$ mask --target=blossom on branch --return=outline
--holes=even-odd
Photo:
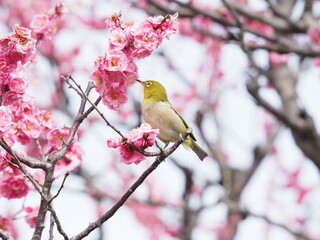
[[[54,8],[49,10],[49,11],[38,14],[34,16],[30,24],[30,28],[34,31],[33,32],[37,34],[37,40],[45,39],[49,39],[57,32],[59,21],[60,23],[61,18],[68,10],[63,2],[58,3]]]
[[[157,129],[152,129],[150,125],[144,122],[139,128],[134,129],[128,133],[125,137],[129,143],[142,150],[145,150],[154,145],[156,136],[160,131]],[[119,137],[115,137],[107,140],[108,147],[113,148],[120,148],[121,161],[127,164],[133,163],[137,164],[144,160],[145,156],[139,152],[133,149],[132,146]]]
[[[177,31],[178,22],[177,19],[178,15],[177,13],[171,16],[166,16],[150,17],[139,23],[134,23],[134,24],[122,21],[120,14],[114,14],[106,20],[106,25],[111,31],[109,39],[109,46],[110,50],[102,56],[98,57],[95,63],[95,70],[91,75],[91,80],[94,80],[96,91],[101,95],[103,103],[111,109],[118,110],[123,104],[127,102],[127,98],[128,86],[133,84],[135,79],[137,78],[137,67],[133,60],[136,58],[144,58],[150,55],[162,42],[166,38]]]
[[[50,130],[47,135],[48,144],[53,147],[58,148],[56,149],[61,149],[62,146],[64,142],[68,136],[69,134],[69,130],[65,128],[55,128],[51,130]]]
[[[84,151],[80,145],[79,143],[75,142],[73,143],[72,143],[67,152],[65,156],[57,162],[55,169],[54,175],[55,177],[56,178],[65,174],[73,171],[79,167],[81,165],[82,161],[82,157],[84,153]]]
[[[35,55],[35,45],[36,41],[31,36],[31,30],[20,26],[17,23],[13,28],[13,32],[6,37],[0,39],[0,58],[4,59],[6,63],[6,66],[12,69],[16,68],[19,61],[23,64],[31,60]]]

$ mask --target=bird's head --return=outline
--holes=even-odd
[[[138,81],[144,88],[144,100],[157,101],[168,101],[167,96],[166,90],[163,85],[156,81],[152,80],[143,81],[139,80],[135,80]]]

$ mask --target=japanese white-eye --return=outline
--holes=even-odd
[[[176,142],[181,136],[189,127],[185,120],[183,118],[169,101],[167,95],[166,90],[163,85],[156,81],[150,80],[145,81],[137,80],[144,88],[144,99],[142,103],[142,114],[145,121],[150,124],[153,129],[159,129],[159,134],[156,136],[167,145],[170,142]],[[196,143],[196,137],[191,133],[183,143],[184,147],[192,149],[201,160],[202,160],[209,155]]]

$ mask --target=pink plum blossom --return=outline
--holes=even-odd
[[[65,156],[57,162],[55,170],[54,175],[56,178],[69,172],[71,172],[73,171],[81,165],[82,161],[82,157],[84,153],[83,149],[82,148],[79,143],[75,142],[73,143],[72,143],[67,152]]]
[[[31,37],[31,30],[23,27],[18,26],[20,25],[15,25],[13,28],[14,32],[15,33],[11,34],[10,38],[14,43],[15,41],[15,49],[20,53],[27,54],[34,53],[35,51],[35,44],[36,40]]]
[[[127,45],[129,41],[127,36],[124,30],[120,29],[121,28],[117,28],[113,30],[110,35],[110,47],[111,49],[120,50],[124,49]]]
[[[159,132],[159,130],[157,129],[152,129],[150,125],[146,123],[142,123],[140,127],[132,130],[126,136],[127,139],[137,147],[140,148],[145,148],[153,146],[155,142],[155,138]]]
[[[22,94],[25,93],[27,86],[27,81],[25,79],[21,78],[12,78],[14,79],[10,79],[8,86],[11,92],[12,91],[16,93]]]
[[[37,39],[38,41],[42,39],[50,39],[52,35],[56,33],[58,28],[57,26],[62,17],[68,10],[63,2],[58,3],[60,4],[55,5],[55,7],[44,13],[38,14],[34,16],[30,24],[30,28],[34,31],[33,32],[37,33]]]
[[[106,19],[105,23],[107,28],[111,29],[112,30],[119,28],[120,28],[123,23],[123,20],[121,18],[121,14],[120,14],[114,13],[116,14],[113,14]]]
[[[64,142],[67,138],[69,134],[69,130],[65,128],[55,128],[48,132],[47,137],[48,143],[49,145],[58,148],[56,149],[61,149],[62,146]]]
[[[35,40],[31,36],[31,30],[26,28],[21,27],[18,25],[13,26],[13,32],[9,34],[9,35],[5,37],[0,39],[0,50],[1,54],[6,60],[6,66],[9,66],[11,68],[15,68],[20,61],[23,64],[32,59],[35,55]]]
[[[118,87],[112,87],[105,91],[105,92],[103,96],[102,97],[102,102],[111,109],[116,110],[120,108],[126,101],[127,103],[127,92],[123,90]]]
[[[134,129],[128,133],[125,137],[129,142],[138,148],[144,150],[154,145],[156,136],[160,131],[157,129],[152,129],[150,125],[144,122],[139,128]],[[145,159],[144,155],[139,152],[134,150],[130,145],[123,142],[121,138],[117,137],[106,140],[108,147],[115,148],[120,148],[121,161],[127,164],[133,163],[137,164]]]
[[[176,32],[178,25],[177,14],[170,16],[162,17],[164,16],[152,17],[146,19],[140,23],[133,24],[125,22],[121,19],[121,14],[114,14],[106,20],[106,26],[112,31],[109,38],[110,42],[110,50],[103,56],[98,57],[95,63],[95,71],[92,72],[91,77],[95,84],[96,91],[101,95],[103,103],[111,109],[115,110],[119,110],[122,105],[127,101],[127,87],[134,84],[137,77],[137,68],[134,62],[134,58],[143,58],[148,56],[160,45],[164,38],[168,38],[172,34]]]
[[[7,132],[11,125],[11,117],[7,112],[2,109],[0,109],[0,137],[4,137],[2,136]]]
[[[42,13],[42,14],[35,15],[30,24],[30,26],[34,32],[39,33],[47,31],[49,27],[50,21],[49,16],[46,14]]]
[[[25,177],[21,175],[3,174],[0,178],[0,196],[10,199],[17,198],[21,198],[27,195],[29,191],[29,186]]]
[[[123,144],[122,142],[122,138],[118,137],[113,137],[115,138],[111,138],[107,140],[107,143],[108,147],[112,148],[116,148],[122,145]]]
[[[18,232],[15,225],[14,224],[13,219],[10,217],[4,217],[0,215],[0,229],[8,233],[15,239],[19,238],[18,237]]]
[[[106,54],[104,61],[104,68],[109,71],[125,71],[127,68],[128,64],[128,60],[126,56],[122,51],[112,50]]]
[[[123,144],[119,147],[121,158],[121,162],[128,164],[132,164],[133,163],[138,164],[145,159],[145,156],[142,154],[132,149],[132,147],[128,144]]]
[[[41,132],[41,128],[40,124],[35,118],[29,117],[25,117],[19,122],[22,131],[27,137],[32,138],[38,138]]]
[[[35,228],[36,224],[36,219],[38,215],[39,209],[39,207],[28,207],[24,208],[24,209],[27,214],[25,218],[25,219],[27,223],[31,228]]]

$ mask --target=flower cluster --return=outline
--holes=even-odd
[[[62,16],[68,11],[63,2],[61,2],[58,4],[52,9],[46,12],[41,13],[34,16],[30,24],[30,27],[37,36],[38,40],[42,39],[49,38],[54,34],[57,32],[57,26]]]
[[[153,146],[155,142],[155,138],[159,131],[158,129],[152,129],[150,125],[144,122],[139,128],[134,129],[125,136],[125,137],[129,143],[142,150],[146,150],[149,147]],[[140,163],[141,161],[145,159],[144,155],[139,152],[134,150],[130,145],[124,141],[119,137],[115,137],[107,140],[108,147],[115,148],[119,147],[121,156],[122,157],[121,161],[127,164],[135,163],[136,164]]]
[[[0,100],[0,104],[7,105],[20,98],[23,97],[27,87],[27,83],[25,79],[22,74],[23,70],[23,64],[25,64],[33,59],[35,55],[35,40],[31,36],[31,30],[15,25],[13,28],[13,32],[6,36],[0,39],[0,93],[1,97]]]
[[[29,145],[36,144],[40,156],[45,153],[49,152],[55,152],[60,150],[69,134],[68,129],[56,125],[52,120],[52,112],[40,109],[35,104],[34,99],[25,93],[28,85],[24,75],[24,66],[34,58],[35,52],[35,41],[31,36],[31,32],[29,29],[20,27],[16,25],[8,36],[0,39],[0,138],[3,138],[10,147],[14,149],[16,145]],[[0,196],[10,199],[15,198],[21,198],[27,195],[32,188],[31,184],[25,176],[16,166],[13,157],[0,147]],[[75,142],[73,142],[64,158],[57,162],[58,172],[62,174],[73,170],[81,164],[82,148]],[[21,157],[26,157],[26,153],[14,151]],[[59,176],[59,173],[54,176]]]
[[[133,60],[136,58],[143,58],[148,56],[160,45],[164,38],[168,38],[169,36],[177,31],[177,20],[178,14],[174,14],[173,16],[166,16],[150,17],[142,22],[133,24],[125,22],[120,18],[120,14],[114,14],[106,20],[106,25],[111,31],[109,39],[111,49],[102,56],[98,57],[95,63],[95,70],[92,74],[91,78],[94,82],[96,91],[101,95],[103,103],[111,109],[116,110],[120,108],[127,100],[127,95],[128,87],[134,83],[137,76],[137,67]]]

